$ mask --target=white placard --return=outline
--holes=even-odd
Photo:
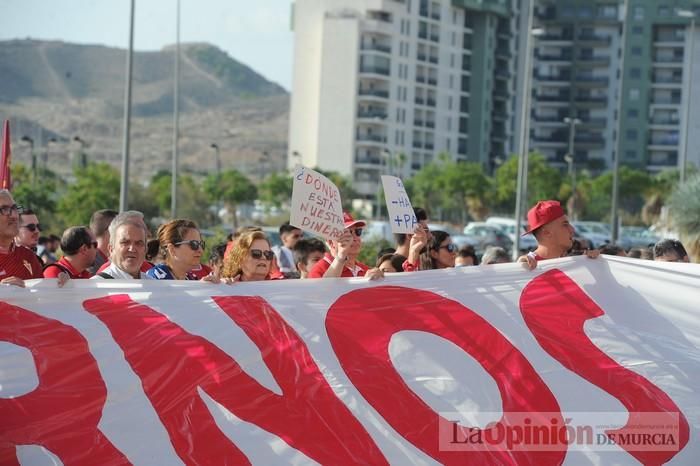
[[[338,239],[344,230],[342,204],[339,190],[333,182],[323,175],[311,169],[300,166],[295,169],[290,217],[290,224],[315,235],[328,239]]]
[[[416,217],[408,195],[401,179],[397,177],[384,175],[381,177],[387,206],[392,233],[412,234],[417,226],[418,222]]]

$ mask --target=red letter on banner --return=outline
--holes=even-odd
[[[0,301],[0,341],[5,341],[28,349],[32,353],[38,374],[39,386],[30,393],[10,399],[0,399],[0,464],[5,465],[19,464],[15,449],[16,445],[41,445],[57,456],[64,464],[79,465],[110,464],[118,465],[130,463],[125,456],[104,436],[97,426],[101,418],[107,392],[96,362],[90,352],[86,341],[74,328],[24,309]]]
[[[556,440],[549,446],[552,451],[505,451],[497,449],[485,451],[473,445],[466,445],[459,451],[445,451],[439,448],[439,425],[452,422],[438,415],[408,387],[393,366],[389,354],[390,338],[398,332],[410,330],[427,332],[449,340],[474,358],[497,383],[503,402],[503,420],[487,429],[469,428],[471,432],[481,431],[484,437],[506,429],[512,420],[510,413],[531,413],[532,429],[547,426],[550,419],[541,419],[537,412],[557,413],[556,420],[559,425],[563,425],[560,409],[554,396],[524,356],[495,328],[474,312],[457,302],[427,291],[397,287],[376,287],[351,292],[341,297],[331,308],[327,316],[326,325],[330,340],[344,370],[355,386],[396,431],[427,454],[443,464],[499,465],[547,465],[562,464],[568,446]]]
[[[86,301],[84,307],[106,324],[132,368],[141,379],[145,392],[167,430],[177,453],[186,464],[234,464],[249,463],[247,457],[221,432],[204,402],[197,393],[198,387],[238,417],[278,436],[290,445],[321,464],[387,464],[386,460],[367,432],[334,393],[320,372],[303,341],[262,298],[235,296],[214,298],[217,303],[246,333],[259,348],[264,360],[283,392],[282,397],[270,391],[244,372],[236,361],[206,339],[188,333],[165,316],[144,305],[133,302],[126,294]]]
[[[605,315],[604,311],[581,290],[579,286],[561,271],[555,269],[542,274],[527,285],[521,296],[520,305],[523,317],[542,348],[565,367],[618,399],[625,407],[630,415],[627,425],[621,429],[607,431],[608,436],[632,433],[628,426],[644,424],[643,413],[671,413],[678,416],[678,451],[648,451],[624,444],[620,446],[643,464],[662,464],[671,460],[688,443],[689,429],[687,420],[676,404],[659,388],[640,375],[620,365],[597,347],[584,332],[585,321]]]

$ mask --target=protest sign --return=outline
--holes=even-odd
[[[391,231],[394,233],[413,234],[418,222],[416,217],[408,195],[401,179],[393,176],[383,175],[381,178],[387,207],[389,216],[389,223],[391,226]]]
[[[309,168],[299,166],[295,169],[290,216],[290,224],[314,235],[333,240],[339,238],[344,229],[342,205],[339,191],[333,182],[323,175]]]

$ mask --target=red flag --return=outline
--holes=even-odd
[[[11,161],[10,129],[9,120],[5,120],[3,130],[2,153],[2,157],[0,160],[0,189],[6,189],[10,190],[12,185],[10,169]]]

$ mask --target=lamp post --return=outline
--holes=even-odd
[[[221,173],[220,147],[215,143],[213,143],[209,146],[214,150],[215,156],[215,166],[217,177],[220,177]]]
[[[687,83],[687,92],[684,92],[685,103],[683,120],[684,136],[683,150],[680,155],[679,172],[679,180],[682,185],[685,181],[686,175],[686,168],[688,157],[688,146],[690,126],[689,122],[690,116],[690,110],[693,74],[694,36],[696,14],[693,11],[681,9],[676,11],[677,16],[690,19],[689,38],[689,53],[690,59],[688,60],[689,68]]]
[[[120,211],[126,211],[128,203],[129,165],[130,137],[131,102],[132,98],[132,71],[133,53],[134,31],[134,20],[135,0],[131,0],[130,17],[129,48],[127,53],[126,68],[126,82],[124,112],[124,124],[123,145],[121,171],[120,196],[119,207]]]
[[[619,231],[619,207],[619,185],[620,155],[622,143],[622,139],[621,135],[624,85],[624,68],[626,43],[628,10],[629,0],[624,0],[622,6],[624,18],[621,24],[621,37],[620,70],[623,70],[620,74],[618,89],[617,115],[616,134],[617,139],[614,152],[613,165],[613,180],[611,210],[611,241],[614,246],[617,242]]]
[[[178,169],[178,160],[179,156],[178,151],[179,127],[179,91],[180,69],[180,0],[177,0],[176,9],[176,41],[175,56],[174,79],[174,87],[173,91],[174,95],[173,108],[173,137],[172,160],[171,197],[171,217],[176,219],[177,207],[177,191]]]
[[[78,155],[78,163],[81,168],[86,169],[88,161],[87,160],[87,153],[86,155],[85,150],[87,143],[78,136],[73,137],[73,141],[79,143],[80,147],[80,151]]]
[[[581,119],[575,118],[565,117],[563,121],[569,125],[569,133],[568,152],[563,159],[569,164],[569,175],[571,179],[572,199],[573,197],[575,203],[576,191],[576,183],[575,160],[574,144],[575,138],[575,129],[576,125],[581,123]],[[572,216],[573,220],[577,220],[575,209],[573,209]]]
[[[36,185],[37,173],[37,164],[36,155],[34,151],[34,140],[30,137],[25,135],[20,140],[29,144],[30,150],[31,165],[32,173],[32,181],[34,187]]]
[[[527,28],[529,32],[526,36],[524,63],[525,75],[523,79],[523,87],[524,91],[520,125],[520,133],[521,137],[520,146],[521,151],[518,163],[518,173],[516,187],[516,197],[515,220],[516,224],[515,233],[515,239],[512,252],[513,260],[517,260],[520,249],[520,236],[522,232],[522,220],[523,204],[527,199],[527,181],[529,158],[529,128],[531,108],[531,78],[533,70],[532,58],[534,38],[544,34],[544,30],[540,28],[532,29],[534,6],[534,0],[530,0],[528,9]]]

